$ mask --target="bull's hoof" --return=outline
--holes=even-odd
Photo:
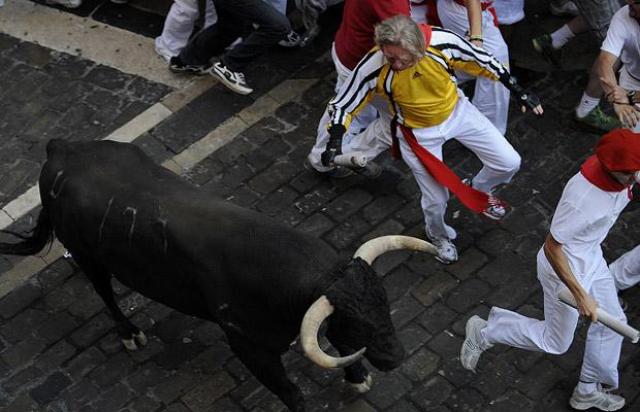
[[[148,341],[145,334],[141,330],[137,333],[132,335],[131,339],[122,339],[122,342],[126,349],[130,351],[135,351],[139,349],[139,346],[146,346]]]
[[[350,381],[350,385],[354,388],[353,389],[359,393],[364,393],[368,392],[371,388],[372,384],[372,378],[371,374],[367,374],[365,378],[364,382],[358,383],[351,383]]]

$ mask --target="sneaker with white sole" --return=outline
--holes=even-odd
[[[242,95],[247,95],[253,92],[253,89],[248,86],[243,73],[230,70],[220,62],[218,62],[213,65],[209,71],[209,73],[218,78],[226,87],[235,92]]]
[[[175,56],[170,58],[169,63],[169,70],[174,73],[181,73],[198,75],[202,75],[207,74],[211,66],[209,65],[202,65],[186,64],[181,60],[179,56]]]
[[[299,45],[301,41],[301,38],[299,34],[292,30],[286,36],[286,38],[278,42],[278,45],[289,48],[295,47]]]
[[[45,3],[51,5],[58,5],[67,8],[74,9],[80,7],[82,4],[82,0],[45,0]]]
[[[507,210],[503,202],[496,197],[489,195],[488,206],[482,211],[482,215],[490,219],[495,220],[501,220],[505,215]]]
[[[354,169],[355,172],[369,179],[376,179],[381,175],[382,171],[382,167],[373,161],[369,161],[364,167]]]
[[[475,316],[470,317],[465,326],[465,339],[462,345],[460,353],[460,360],[464,368],[475,373],[477,364],[482,353],[493,346],[484,340],[481,335],[481,330],[485,328],[488,322],[476,315]]]
[[[430,241],[435,247],[437,251],[437,255],[434,256],[434,258],[444,264],[450,264],[456,262],[458,259],[458,255],[457,250],[455,246],[451,240],[447,238],[435,238]]]
[[[566,0],[552,0],[549,4],[551,14],[555,16],[564,17],[569,17],[567,16],[575,17],[581,14],[576,5],[572,1]]]
[[[591,408],[595,408],[604,411],[616,411],[624,407],[625,403],[625,399],[618,395],[613,394],[604,389],[599,383],[596,390],[596,391],[586,394],[582,394],[578,391],[578,387],[575,388],[569,402],[571,407],[577,410],[586,410]]]

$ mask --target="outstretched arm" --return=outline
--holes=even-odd
[[[519,85],[514,77],[510,75],[509,70],[491,54],[485,50],[477,47],[462,37],[450,31],[433,27],[430,46],[442,52],[451,68],[464,71],[474,76],[483,76],[502,83],[506,87],[511,90],[524,112],[528,108],[538,115],[543,115],[543,109],[537,96],[525,90]]]

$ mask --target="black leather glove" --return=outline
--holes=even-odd
[[[328,130],[330,137],[325,150],[321,156],[321,162],[323,166],[327,167],[331,166],[332,161],[337,155],[341,154],[342,138],[347,129],[342,124],[337,124],[332,126]]]
[[[525,107],[531,110],[540,105],[540,99],[534,93],[528,92],[518,84],[515,77],[511,76],[508,83],[508,87],[515,95],[518,102],[521,107]]]

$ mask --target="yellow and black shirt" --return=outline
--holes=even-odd
[[[486,51],[473,45],[460,36],[446,29],[421,25],[428,45],[423,58],[414,66],[398,72],[392,70],[380,49],[376,46],[362,59],[345,82],[338,94],[329,102],[331,115],[331,125],[340,124],[348,127],[352,117],[371,100],[374,94],[380,94],[386,97],[389,102],[391,113],[396,116],[399,123],[411,128],[421,128],[435,126],[447,119],[453,110],[458,100],[455,70],[461,70],[475,76],[481,75],[508,85],[510,76],[508,70],[499,61]]]

